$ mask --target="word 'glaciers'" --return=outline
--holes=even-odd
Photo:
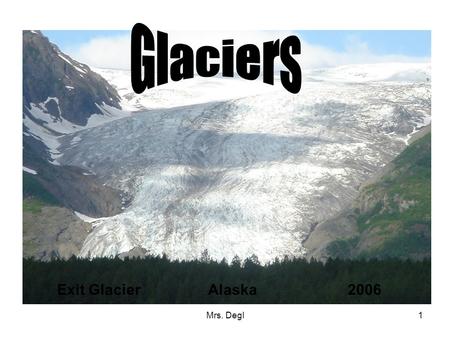
[[[138,95],[145,90],[168,83],[169,77],[173,81],[194,78],[194,72],[203,77],[212,77],[220,74],[224,77],[234,77],[236,72],[241,78],[248,80],[257,80],[262,72],[262,82],[272,85],[274,84],[274,71],[275,59],[279,57],[286,70],[280,70],[280,81],[284,88],[295,95],[300,91],[302,80],[302,74],[300,66],[293,56],[301,54],[301,44],[299,38],[294,35],[288,37],[281,41],[279,40],[264,42],[262,54],[258,46],[251,44],[246,44],[237,48],[235,56],[234,39],[222,39],[222,52],[212,46],[202,46],[195,51],[188,45],[179,43],[172,46],[169,52],[169,38],[167,33],[158,31],[156,35],[156,45],[154,36],[149,28],[142,24],[138,23],[133,26],[131,34],[131,80],[133,89]],[[169,56],[172,60],[169,68]]]

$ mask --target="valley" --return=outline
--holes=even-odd
[[[138,255],[166,256],[173,260],[196,260],[206,252],[212,259],[232,261],[235,255],[243,259],[256,255],[263,265],[283,257],[307,258],[325,242],[308,246],[323,223],[335,219],[354,204],[363,186],[399,155],[431,122],[431,70],[429,64],[398,63],[345,66],[305,71],[301,93],[293,95],[285,91],[279,83],[274,86],[237,79],[199,78],[163,85],[138,95],[131,88],[130,71],[92,68],[72,60],[38,33],[26,32],[25,47],[30,49],[26,59],[27,80],[24,86],[24,175],[38,184],[39,194],[24,181],[24,197],[30,200],[32,210],[48,213],[46,207],[37,210],[33,199],[49,195],[58,202],[60,218],[54,220],[52,227],[58,233],[69,220],[80,230],[67,233],[68,242],[76,235],[76,246],[57,243],[62,250],[56,249],[52,239],[40,237],[46,219],[30,215],[31,209],[24,208],[29,254],[44,259],[75,256],[86,258]],[[40,62],[54,64],[45,75],[38,71]],[[45,83],[39,91],[35,89],[41,82]],[[329,255],[327,250],[314,256]]]

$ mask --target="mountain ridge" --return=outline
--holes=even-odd
[[[87,123],[89,117],[94,114],[105,114],[97,105],[104,103],[120,110],[120,98],[116,90],[99,75],[93,72],[89,66],[78,62],[62,52],[39,31],[23,31],[23,95],[24,113],[29,112],[33,107],[40,108],[57,120],[65,119],[69,122],[83,126]],[[40,103],[45,103],[40,107],[36,107]]]

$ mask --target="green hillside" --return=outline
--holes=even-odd
[[[48,205],[59,206],[60,204],[56,198],[42,186],[42,184],[31,174],[23,172],[23,212],[31,212],[33,213],[40,212],[43,206]]]
[[[351,215],[356,223],[357,232],[353,237],[332,242],[328,247],[328,252],[331,256],[346,257],[394,257],[418,259],[431,256],[431,133],[429,133],[408,146],[391,164],[387,166],[382,175],[377,181],[364,187],[361,191]]]

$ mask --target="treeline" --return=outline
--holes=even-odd
[[[141,259],[137,258],[115,259],[99,258],[91,260],[73,258],[67,261],[57,260],[46,262],[24,259],[23,264],[23,303],[30,303],[279,303],[296,303],[300,304],[317,303],[431,303],[431,264],[430,260],[418,261],[405,261],[393,259],[377,260],[329,260],[325,263],[300,259],[287,259],[264,266],[259,265],[257,259],[248,259],[243,262],[235,259],[230,265],[205,259],[198,261],[171,261],[164,257],[148,257]],[[93,293],[97,292],[100,285],[107,287],[124,287],[139,288],[137,295],[114,295],[91,294],[88,289],[92,286]],[[226,287],[235,287],[241,289],[241,284],[249,288],[254,287],[257,294],[226,295]],[[213,283],[218,290],[222,284],[222,294],[210,293]],[[79,294],[81,284],[85,289],[85,294]]]

